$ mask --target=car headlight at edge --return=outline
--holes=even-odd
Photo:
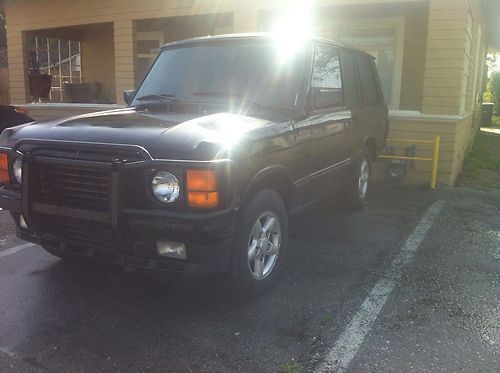
[[[13,163],[12,168],[13,170],[13,174],[16,180],[19,184],[22,184],[22,160],[19,158],[17,158]]]

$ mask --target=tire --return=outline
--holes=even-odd
[[[276,283],[283,264],[284,255],[286,252],[288,240],[288,215],[283,201],[279,194],[273,190],[267,189],[259,192],[252,198],[244,210],[236,231],[233,249],[230,272],[229,272],[235,293],[239,298],[250,299],[262,295]]]
[[[370,152],[364,147],[361,157],[355,163],[353,171],[353,180],[343,192],[342,200],[347,208],[354,210],[362,209],[366,205],[372,173]]]

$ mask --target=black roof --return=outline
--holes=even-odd
[[[210,36],[212,35],[187,39],[168,43],[162,46],[161,49],[165,49],[190,45],[213,42],[228,41],[236,40],[241,41],[247,41],[258,40],[267,41],[273,39],[273,34],[269,33],[240,33],[236,34],[229,34]],[[325,38],[315,37],[309,37],[308,42],[319,42],[326,43],[367,55],[374,59],[372,55],[364,51],[339,42]]]

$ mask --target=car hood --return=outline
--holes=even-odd
[[[191,160],[210,160],[219,158],[223,155],[224,151],[239,142],[249,132],[273,123],[268,120],[252,117],[228,113],[221,113],[202,116],[192,114],[176,113],[151,113],[133,108],[128,108],[88,114],[62,119],[41,121],[6,129],[0,138],[0,146],[13,147],[18,140],[25,139],[33,139],[67,141],[106,143],[139,145],[146,149],[153,158],[164,159]]]

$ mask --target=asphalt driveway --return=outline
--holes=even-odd
[[[14,229],[6,212],[0,212],[0,372],[166,371],[171,372],[234,371],[254,372],[343,370],[352,371],[500,371],[500,194],[461,188],[443,188],[435,192],[413,187],[379,187],[373,191],[371,204],[362,212],[349,213],[324,206],[312,210],[293,221],[286,276],[266,297],[250,303],[230,298],[223,276],[197,277],[151,274],[92,265],[76,265],[58,260],[36,246],[25,247],[14,235]],[[374,291],[411,241],[435,201],[443,201],[440,209],[426,225],[411,258],[392,279],[393,287],[384,294],[376,292],[374,300],[385,299],[377,312],[371,312],[372,321],[357,329],[354,320],[361,315]],[[342,338],[351,342],[348,347],[352,356],[344,368],[336,366],[335,347]]]

